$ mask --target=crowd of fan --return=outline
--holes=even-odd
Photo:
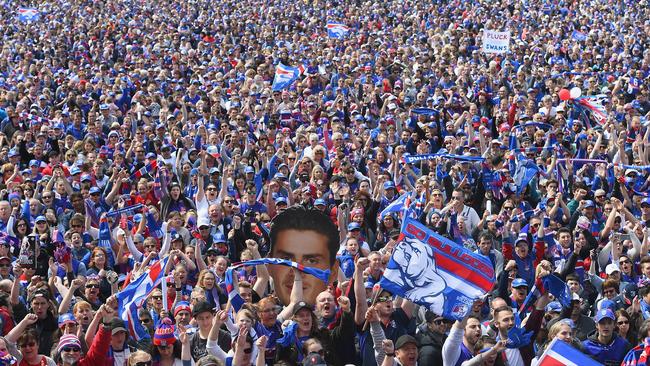
[[[202,366],[231,365],[534,365],[550,341],[559,338],[606,365],[643,361],[650,352],[650,130],[647,125],[650,66],[650,13],[645,1],[393,1],[178,1],[163,0],[35,1],[40,17],[29,23],[20,21],[15,11],[27,2],[4,0],[0,9],[0,321],[0,363],[10,365]],[[497,275],[494,291],[476,302],[467,318],[454,322],[376,287],[399,237],[403,213],[384,209],[405,193],[411,196],[421,223],[458,244],[489,257]],[[165,280],[125,323],[115,294],[169,255]],[[237,268],[232,290],[225,273],[232,263],[265,257],[280,258],[332,271],[328,285],[297,269],[274,264]],[[579,111],[573,100],[560,100],[561,89],[603,96],[606,120]],[[573,297],[569,308],[542,290],[525,302],[544,276],[554,272],[568,284]],[[486,29],[512,32],[510,51],[502,55],[482,53],[482,34]],[[306,67],[296,82],[281,91],[272,87],[277,64]],[[515,164],[529,159],[541,170],[523,187],[516,187]],[[509,348],[508,333],[516,326],[534,333],[531,340]],[[352,29],[344,39],[328,38],[326,22],[341,22]],[[34,264],[17,258],[33,239],[36,243]],[[439,154],[408,165],[406,155]],[[234,292],[246,303],[236,307],[231,303]]]

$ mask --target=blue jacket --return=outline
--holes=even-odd
[[[619,365],[626,355],[628,351],[632,348],[629,342],[615,333],[609,344],[601,344],[597,338],[597,332],[595,332],[582,343],[585,353],[604,365]]]

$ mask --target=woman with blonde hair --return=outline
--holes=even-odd
[[[549,344],[556,338],[567,343],[571,345],[576,349],[581,350],[582,348],[580,341],[575,337],[574,328],[575,326],[572,320],[568,319],[562,319],[551,326],[549,330],[546,342],[539,348],[537,355],[532,361],[531,365],[533,366],[537,365],[538,360],[545,351]]]

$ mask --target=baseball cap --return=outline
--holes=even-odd
[[[524,287],[526,287],[527,289],[528,285],[527,283],[524,279],[520,278],[517,278],[513,280],[512,285],[513,288]]]
[[[393,189],[395,189],[396,188],[394,182],[390,181],[388,181],[384,183],[384,190]]]
[[[548,304],[545,309],[546,312],[558,312],[558,313],[562,311],[562,305],[557,301],[553,301]]]
[[[123,320],[117,317],[116,317],[112,319],[111,324],[111,331],[113,335],[121,331],[127,332],[127,330],[125,324]]]
[[[213,237],[213,243],[224,243],[226,242],[225,238],[223,234],[219,232],[217,232]]]
[[[585,200],[585,202],[583,206],[585,208],[591,207],[595,207],[595,205],[593,201],[589,200]]]
[[[36,217],[35,222],[36,223],[41,222],[45,222],[47,221],[45,217],[46,216],[40,215]]]
[[[325,200],[324,200],[320,198],[314,201],[314,206],[325,206],[326,204]]]
[[[606,270],[605,271],[607,275],[610,275],[614,273],[615,272],[620,272],[620,270],[619,266],[613,263],[611,263],[606,266]]]
[[[613,321],[615,320],[615,316],[613,311],[609,308],[605,308],[598,311],[595,317],[595,321],[598,322],[602,321],[603,319],[608,318],[612,320]]]
[[[275,199],[275,203],[276,205],[281,204],[288,204],[288,203],[287,199],[283,196],[279,196]]]
[[[249,166],[247,166],[244,171],[246,174],[250,173],[254,173],[255,171],[253,167]]]
[[[650,197],[648,197],[644,198],[641,202],[641,206],[645,205],[643,204],[650,205]]]
[[[300,301],[294,305],[292,313],[293,315],[297,314],[300,310],[305,309],[309,309],[307,310],[313,311],[312,307],[310,305],[303,301]]]
[[[194,305],[194,307],[192,310],[192,316],[195,317],[204,312],[208,312],[212,313],[213,312],[213,308],[211,304],[206,301],[200,301]]]
[[[60,328],[66,325],[67,324],[76,324],[78,323],[73,314],[71,313],[65,313],[58,316],[58,327]]]
[[[359,230],[361,229],[361,227],[358,223],[354,222],[351,223],[347,225],[349,226],[347,227],[348,231]]]
[[[96,187],[91,187],[89,191],[89,194],[94,194],[99,193],[101,192],[100,188]]]
[[[404,334],[398,338],[395,344],[395,348],[396,350],[401,348],[408,344],[414,344],[416,347],[418,344],[417,340],[412,336],[407,334]]]

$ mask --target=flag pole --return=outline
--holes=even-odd
[[[381,293],[382,289],[377,283],[377,291],[373,294],[373,298],[370,307],[373,307],[376,303],[380,293]],[[364,321],[364,325],[362,331],[364,331],[364,332],[368,329],[369,323],[367,319]]]

